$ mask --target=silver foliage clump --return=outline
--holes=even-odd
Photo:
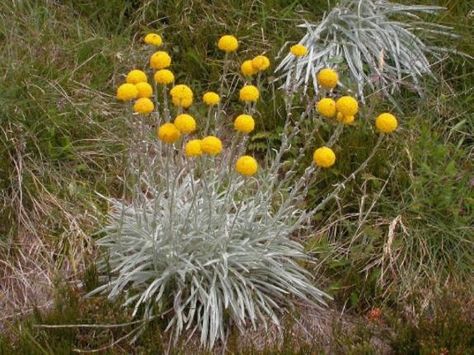
[[[403,84],[408,84],[421,95],[422,91],[420,80],[423,75],[433,75],[429,57],[439,59],[447,49],[429,45],[428,41],[435,36],[455,36],[448,27],[424,21],[417,14],[422,13],[435,13],[445,8],[436,6],[404,5],[381,0],[343,0],[326,15],[319,24],[305,23],[299,26],[308,31],[299,43],[308,48],[308,56],[297,59],[290,53],[284,58],[275,70],[285,81],[285,89],[295,86],[303,86],[304,92],[311,85],[318,91],[316,76],[319,70],[325,67],[337,67],[340,72],[343,66],[348,69],[349,79],[347,86],[356,88],[358,97],[364,100],[365,89],[381,90],[389,97]],[[425,43],[416,34],[422,32],[426,39]]]

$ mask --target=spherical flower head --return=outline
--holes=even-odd
[[[294,56],[299,57],[305,56],[307,54],[308,50],[304,45],[298,44],[294,44],[296,45],[291,46],[290,51]]]
[[[157,133],[159,139],[166,143],[171,144],[175,142],[180,138],[181,134],[180,132],[173,123],[165,123],[159,127]]]
[[[157,46],[157,47],[162,45],[162,40],[161,36],[155,33],[149,33],[145,36],[144,41],[145,43],[150,45]]]
[[[333,99],[329,98],[322,98],[316,105],[316,109],[321,115],[325,117],[330,118],[334,117],[336,114],[336,103]]]
[[[179,131],[184,134],[189,134],[195,131],[196,129],[196,122],[194,118],[191,115],[187,114],[180,114],[175,118],[174,123],[174,124]]]
[[[154,77],[155,82],[161,85],[167,85],[173,83],[175,79],[174,75],[170,70],[166,69],[162,69],[155,72]]]
[[[260,95],[259,91],[257,87],[253,85],[244,85],[246,86],[242,87],[239,93],[239,97],[241,101],[248,102],[254,102],[258,100]]]
[[[135,85],[138,92],[137,97],[138,98],[147,98],[151,97],[153,93],[153,89],[151,85],[148,83],[144,82],[140,82]]]
[[[345,116],[340,112],[338,112],[336,118],[339,122],[346,124],[352,124],[355,120],[355,116]]]
[[[393,115],[389,113],[381,113],[376,119],[375,123],[376,127],[380,132],[385,133],[390,133],[396,130],[398,126],[398,122],[396,117]]]
[[[202,155],[202,150],[201,145],[202,141],[198,139],[194,139],[189,141],[188,141],[185,146],[185,155],[188,157],[196,157]]]
[[[324,168],[328,168],[334,165],[336,158],[335,154],[331,148],[323,146],[324,147],[319,148],[314,151],[313,158],[314,163],[318,166]]]
[[[261,55],[259,55],[252,59],[252,65],[255,71],[263,71],[269,68],[270,64],[270,61],[268,57]]]
[[[166,68],[170,66],[171,64],[171,58],[167,52],[163,51],[156,51],[150,58],[150,67],[157,70]]]
[[[241,65],[240,69],[241,69],[242,74],[245,76],[252,76],[258,72],[258,70],[257,70],[253,67],[252,60],[245,60]]]
[[[190,107],[191,106],[193,102],[193,98],[191,97],[172,97],[172,102],[174,106],[178,107],[182,107],[186,109]]]
[[[238,41],[236,37],[231,35],[223,35],[218,41],[218,48],[223,51],[227,53],[233,52],[237,50],[239,45]]]
[[[193,92],[187,85],[181,84],[175,86],[170,90],[170,94],[172,98],[172,102],[175,106],[187,108],[192,105],[193,99]]]
[[[356,99],[350,96],[343,96],[336,101],[336,110],[341,113],[345,116],[353,116],[357,114],[358,110],[358,103]]]
[[[117,91],[116,96],[118,100],[125,101],[129,101],[135,99],[138,95],[138,91],[135,85],[130,83],[126,83],[121,85],[117,88]]]
[[[133,107],[134,112],[141,114],[148,114],[154,111],[154,105],[152,101],[148,98],[143,97],[136,100]]]
[[[132,84],[136,84],[142,82],[147,82],[148,80],[146,75],[142,70],[134,69],[127,74],[126,78],[126,82]]]
[[[255,122],[252,116],[245,114],[241,114],[235,119],[234,123],[234,127],[237,131],[242,133],[247,134],[253,131],[255,126]]]
[[[247,155],[238,158],[237,162],[236,160],[235,168],[237,172],[245,176],[251,176],[255,174],[257,172],[258,168],[258,164],[256,160],[252,157]]]
[[[320,70],[319,73],[318,72],[317,77],[318,84],[322,87],[326,89],[332,89],[336,87],[339,79],[338,74],[335,70],[328,68],[327,68]]]
[[[214,136],[208,136],[204,138],[203,138],[201,142],[201,148],[203,152],[214,156],[220,154],[222,150],[222,143],[220,139]]]
[[[203,101],[206,105],[210,106],[214,106],[220,103],[220,98],[218,94],[210,91],[211,92],[206,92],[203,96]]]

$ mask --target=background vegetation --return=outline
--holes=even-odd
[[[121,340],[131,330],[127,327],[105,328],[43,328],[38,324],[113,324],[131,321],[129,314],[100,298],[82,300],[81,294],[96,285],[93,238],[108,208],[96,192],[110,196],[120,196],[127,133],[121,106],[114,101],[115,88],[128,70],[135,66],[145,67],[147,58],[140,39],[149,30],[162,31],[178,80],[190,83],[197,93],[217,87],[222,63],[214,43],[222,33],[235,33],[242,42],[241,60],[264,52],[272,59],[284,43],[298,41],[304,33],[295,26],[305,20],[317,21],[334,1],[304,0],[128,1],[124,0],[94,1],[4,0],[0,5],[0,122],[0,308],[4,309],[0,316],[0,352],[68,354],[74,349],[106,349],[109,353],[154,352],[168,348],[166,338],[158,321],[134,347]],[[445,60],[433,66],[439,80],[427,80],[425,93],[421,98],[408,90],[396,97],[404,111],[398,114],[402,126],[359,178],[346,187],[342,195],[315,218],[313,235],[304,236],[308,251],[318,257],[318,265],[308,265],[319,283],[336,298],[320,331],[296,342],[292,336],[285,337],[280,353],[330,352],[335,353],[469,353],[474,347],[472,287],[473,245],[473,85],[474,61],[459,55],[447,54]],[[352,133],[342,137],[337,168],[320,177],[313,189],[328,189],[366,158],[373,143],[369,117],[362,119]],[[460,39],[440,44],[473,55],[474,16],[467,0],[438,0],[448,10],[430,20],[453,26]],[[276,144],[283,117],[270,116],[270,92],[259,105],[258,132],[252,139],[252,148],[257,151],[267,144]],[[276,353],[278,343],[249,342],[248,348],[230,338],[229,349],[246,353]],[[391,107],[381,96],[371,96],[382,109]],[[295,317],[289,317],[289,330],[294,326]],[[416,3],[434,3],[428,0],[420,0]]]

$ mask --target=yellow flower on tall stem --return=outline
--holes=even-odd
[[[237,50],[239,46],[239,45],[238,41],[236,37],[232,35],[223,35],[218,41],[218,48],[223,51],[227,53],[233,52]]]
[[[141,114],[148,114],[154,111],[154,105],[153,102],[148,98],[144,97],[136,100],[133,107],[134,112]]]
[[[253,68],[257,71],[264,71],[269,68],[270,64],[270,62],[269,58],[263,55],[259,55],[252,59],[252,64]]]
[[[161,36],[155,33],[149,33],[145,36],[144,41],[145,43],[151,45],[158,47],[162,45],[162,40]]]
[[[161,69],[165,69],[171,65],[171,58],[167,52],[163,51],[156,51],[150,58],[150,67],[157,70]]]
[[[376,127],[380,132],[385,133],[391,133],[396,130],[398,126],[398,122],[395,116],[389,113],[381,113],[376,119],[375,123]]]
[[[256,86],[252,85],[246,85],[240,89],[239,96],[240,100],[246,102],[254,102],[258,100],[260,95],[259,90]]]
[[[247,134],[253,131],[255,126],[255,122],[252,116],[245,114],[241,114],[235,119],[234,123],[234,127],[237,131],[242,133]]]
[[[134,69],[127,74],[126,78],[126,82],[132,84],[136,84],[142,82],[147,82],[148,80],[146,75],[142,70]]]
[[[245,176],[251,176],[255,174],[257,172],[258,168],[258,163],[253,157],[246,155],[239,157],[236,162],[235,167],[236,171]]]
[[[350,96],[343,96],[336,101],[336,110],[341,113],[345,116],[353,116],[357,114],[359,108],[358,103],[356,99]]]
[[[308,50],[304,45],[298,44],[294,44],[296,45],[291,46],[290,51],[294,56],[299,57],[305,56],[307,54]]]
[[[185,148],[185,155],[188,157],[196,157],[202,155],[202,149],[201,147],[202,141],[198,139],[193,139],[186,143]]]
[[[336,102],[331,98],[322,98],[316,105],[316,109],[321,115],[325,117],[330,118],[334,117],[336,114]]]
[[[145,82],[140,82],[135,85],[138,91],[137,98],[147,98],[151,97],[153,93],[153,89],[151,85],[149,83]]]
[[[317,81],[320,86],[326,89],[332,89],[336,87],[339,79],[338,73],[334,70],[330,68],[325,68],[321,70],[320,70],[317,75]]]
[[[335,154],[331,148],[324,146],[323,147],[316,149],[313,154],[313,160],[316,165],[323,168],[328,168],[335,164],[336,158]]]
[[[175,142],[180,138],[181,134],[177,127],[172,123],[167,122],[160,126],[157,130],[157,135],[159,139],[166,143],[171,144]]]
[[[203,102],[208,106],[214,106],[220,103],[220,98],[218,94],[214,92],[210,91],[211,92],[206,92],[203,96]]]
[[[201,140],[201,148],[204,153],[214,156],[220,154],[222,150],[222,143],[220,139],[214,136],[207,136]]]
[[[117,91],[116,96],[118,100],[125,101],[129,101],[135,99],[138,95],[138,91],[135,85],[130,83],[126,83],[121,85],[117,88]]]
[[[195,131],[196,129],[196,122],[194,118],[191,115],[187,114],[180,114],[175,118],[174,123],[174,124],[179,131],[184,134],[189,134]]]
[[[170,70],[166,69],[163,69],[156,71],[154,75],[154,79],[157,84],[163,85],[167,85],[173,83],[175,79],[174,75]]]

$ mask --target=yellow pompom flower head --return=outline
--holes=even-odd
[[[148,114],[154,111],[154,105],[153,102],[148,98],[144,97],[136,100],[133,107],[134,112],[141,114]]]
[[[185,155],[188,157],[197,157],[201,155],[202,155],[202,150],[201,145],[202,141],[198,139],[195,139],[188,141],[185,146]]]
[[[181,134],[177,127],[172,123],[164,123],[164,124],[160,126],[157,130],[157,135],[160,140],[166,143],[171,144],[175,142],[180,138]]]
[[[255,122],[252,116],[245,114],[241,114],[235,119],[234,123],[234,127],[237,131],[242,133],[247,134],[253,131],[255,126]]]
[[[239,157],[237,161],[236,162],[235,167],[236,171],[245,176],[251,176],[255,174],[257,172],[258,168],[258,163],[253,157],[246,155],[243,156]]]
[[[218,48],[223,51],[227,53],[233,52],[237,50],[239,45],[238,41],[236,37],[232,35],[223,35],[218,41]]]
[[[145,43],[150,45],[157,46],[157,47],[162,45],[162,40],[161,36],[155,33],[149,33],[145,36],[144,41]]]
[[[180,114],[175,118],[174,123],[174,124],[179,131],[184,134],[189,134],[195,131],[196,129],[196,122],[192,116],[188,114]]]
[[[210,91],[211,92],[206,92],[203,96],[203,101],[206,105],[210,106],[214,106],[220,103],[220,98],[218,94],[214,92]]]
[[[245,76],[251,76],[257,73],[258,71],[253,67],[252,60],[245,60],[241,65],[240,70],[241,68],[241,73]]]
[[[294,44],[296,45],[291,46],[290,51],[294,56],[299,57],[305,56],[307,54],[308,50],[304,45],[298,44]]]
[[[336,158],[335,154],[331,148],[324,146],[323,147],[316,149],[313,154],[313,160],[316,165],[323,168],[328,168],[335,164]]]
[[[240,89],[239,96],[240,100],[246,102],[254,102],[258,100],[260,95],[259,90],[256,86],[252,85],[246,85]]]
[[[269,68],[270,64],[270,62],[269,58],[263,55],[259,55],[252,59],[252,65],[255,71],[263,71]]]
[[[130,83],[126,83],[121,85],[117,88],[117,91],[116,96],[118,100],[125,101],[129,101],[135,99],[138,95],[138,91],[135,85]]]
[[[332,89],[336,87],[339,79],[338,74],[335,70],[329,68],[325,68],[325,69],[320,70],[317,75],[317,80],[319,85],[324,88],[330,90],[328,89]]]
[[[135,85],[138,92],[137,97],[138,98],[147,98],[151,97],[153,93],[153,89],[151,85],[149,83],[145,82],[140,82]]]
[[[358,108],[358,103],[356,99],[350,96],[343,96],[336,101],[336,110],[342,114],[344,116],[355,116],[358,112],[359,106]]]
[[[157,84],[163,85],[167,85],[173,83],[175,79],[174,75],[170,70],[166,69],[163,69],[156,71],[154,75],[154,79]]]
[[[336,103],[333,99],[329,98],[322,98],[316,105],[316,109],[321,115],[325,117],[330,118],[334,117],[336,114]]]
[[[181,84],[175,86],[170,90],[170,94],[172,98],[172,102],[175,106],[180,107],[187,108],[192,105],[193,99],[193,92],[187,85]]]
[[[142,82],[147,82],[148,80],[146,75],[142,70],[134,69],[127,74],[126,78],[126,82],[132,84],[136,84]]]
[[[222,150],[222,143],[220,139],[214,136],[207,136],[201,140],[201,148],[204,153],[214,156],[220,154]]]
[[[391,133],[396,130],[398,126],[398,122],[396,117],[393,115],[389,113],[382,113],[376,118],[375,123],[377,130],[381,132],[382,133]]]
[[[166,68],[170,66],[171,64],[171,58],[167,52],[163,51],[156,51],[150,58],[150,67],[157,70]]]

